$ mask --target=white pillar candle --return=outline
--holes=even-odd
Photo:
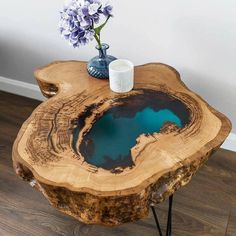
[[[109,65],[109,77],[110,89],[115,92],[119,93],[123,93],[128,92],[132,90],[134,85],[134,67],[133,63],[127,60],[123,59],[118,59],[114,61],[112,61]]]

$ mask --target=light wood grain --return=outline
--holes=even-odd
[[[60,210],[88,224],[118,225],[123,223],[137,220],[148,215],[150,204],[157,204],[164,200],[182,186],[188,183],[195,172],[223,142],[229,133],[231,128],[230,121],[222,114],[211,107],[197,95],[191,91],[183,84],[177,71],[167,65],[159,64],[149,64],[141,66],[135,68],[135,89],[128,94],[117,94],[110,91],[107,81],[95,79],[87,75],[85,63],[74,61],[53,63],[36,71],[35,76],[44,95],[51,98],[39,106],[21,128],[13,147],[13,160],[16,173],[41,191],[51,204]],[[72,121],[86,112],[88,107],[92,104],[100,104],[85,120],[84,125],[80,133],[77,145],[79,146],[84,136],[91,128],[96,119],[115,104],[118,98],[127,97],[142,93],[142,89],[148,89],[168,94],[179,100],[187,106],[191,113],[191,122],[182,129],[164,127],[162,132],[149,135],[142,135],[137,138],[137,144],[131,150],[133,160],[135,164],[134,168],[123,169],[119,174],[101,168],[97,168],[86,163],[81,152],[75,153],[71,146],[72,136],[70,132]]]

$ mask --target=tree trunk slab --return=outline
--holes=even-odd
[[[209,157],[216,150],[221,146],[231,130],[231,123],[225,116],[210,106],[200,97],[188,89],[181,80],[178,72],[169,66],[162,64],[151,64],[135,67],[135,89],[128,93],[118,94],[110,91],[108,81],[95,79],[89,76],[86,71],[86,62],[68,61],[66,62],[55,62],[35,71],[35,76],[42,92],[46,97],[51,98],[39,105],[22,127],[15,141],[13,149],[13,160],[15,172],[23,179],[29,181],[31,185],[41,191],[51,204],[61,211],[74,217],[87,224],[99,224],[113,226],[142,219],[148,215],[150,205],[162,202],[182,186],[186,185],[199,168]]]

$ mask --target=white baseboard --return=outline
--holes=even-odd
[[[38,86],[33,84],[15,80],[3,77],[0,76],[0,90],[11,93],[23,96],[42,101],[46,100],[45,99],[42,95]],[[235,151],[236,153],[236,134],[231,133],[221,147],[228,150]]]
[[[236,134],[232,133],[230,133],[230,134],[221,147],[221,148],[236,152]]]
[[[33,84],[15,80],[7,78],[0,76],[0,91],[3,91],[19,95],[42,101],[45,100],[45,99],[40,91],[39,87],[38,86]]]

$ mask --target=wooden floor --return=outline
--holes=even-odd
[[[88,226],[80,223],[74,219],[59,212],[51,207],[41,194],[32,188],[26,183],[17,178],[13,171],[11,159],[11,150],[13,142],[22,123],[39,103],[33,100],[18,96],[0,92],[0,236],[54,236],[58,235],[71,236],[77,235],[82,236],[150,236],[158,235],[156,229],[154,220],[151,213],[148,218],[138,222],[114,228],[109,228],[98,226]],[[236,153],[224,150],[219,150],[207,163],[198,173],[188,185],[177,192],[174,197],[173,214],[173,236],[202,236],[207,235],[218,236],[236,236]],[[165,228],[167,204],[163,203],[158,206],[157,210],[162,227]]]

